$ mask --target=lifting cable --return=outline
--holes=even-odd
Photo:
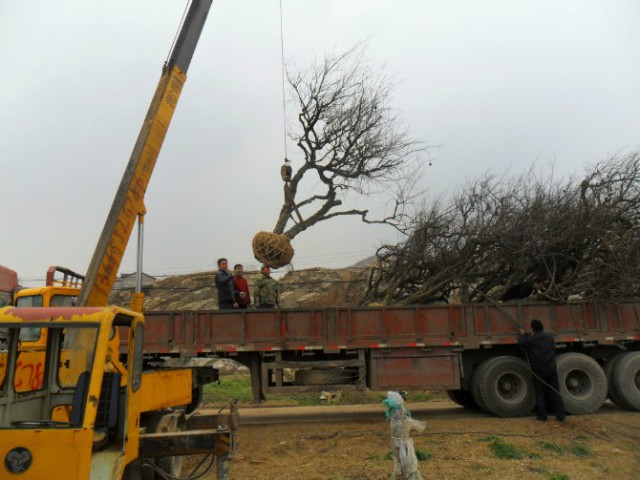
[[[173,52],[178,39],[179,34],[186,20],[187,13],[192,2],[192,0],[186,2],[185,8],[180,22],[179,23],[178,28],[175,35],[170,49],[167,55],[167,59],[165,61],[165,66],[168,66],[170,61],[170,57]]]
[[[285,85],[285,69],[284,46],[283,23],[283,15],[282,0],[279,0],[280,39],[281,55],[281,77],[282,99],[283,125],[283,133],[284,155],[285,162],[288,162],[287,141],[287,125],[286,108]]]

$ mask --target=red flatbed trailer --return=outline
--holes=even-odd
[[[149,360],[161,357],[230,357],[250,367],[254,397],[258,401],[271,392],[330,389],[412,390],[419,389],[446,389],[454,400],[465,406],[481,408],[496,415],[513,416],[529,414],[535,403],[531,378],[523,351],[517,345],[518,327],[528,326],[531,318],[538,318],[556,338],[561,389],[568,412],[578,414],[595,412],[608,396],[622,407],[640,410],[640,303],[623,302],[619,303],[572,303],[560,305],[545,303],[519,303],[311,309],[146,312],[145,354]]]

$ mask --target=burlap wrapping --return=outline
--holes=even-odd
[[[279,268],[290,263],[295,251],[291,245],[290,240],[286,235],[263,231],[260,231],[254,237],[252,243],[253,250],[255,258],[262,263],[273,268]]]

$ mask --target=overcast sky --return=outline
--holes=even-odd
[[[427,168],[421,186],[434,191],[454,191],[458,185],[489,170],[520,173],[536,162],[544,167],[554,164],[558,177],[581,172],[586,164],[640,147],[640,1],[538,0],[532,1],[282,0],[285,57],[289,65],[301,68],[328,52],[343,52],[359,42],[366,42],[368,57],[385,67],[398,83],[392,102],[414,135],[431,145],[432,166]],[[4,67],[0,83],[0,154],[4,227],[0,240],[0,263],[17,271],[24,285],[43,278],[47,267],[55,264],[85,272],[153,94],[185,6],[183,0],[37,1],[4,0],[0,4],[0,54]],[[250,244],[255,232],[272,229],[283,198],[279,168],[284,158],[279,0],[214,0],[144,202],[147,208],[144,271],[156,276],[214,269],[217,256],[255,266]],[[398,240],[392,229],[361,224],[357,218],[341,219],[318,225],[294,238],[294,268],[346,266],[372,254],[381,242]],[[120,269],[127,274],[135,269],[135,237]],[[374,209],[383,210],[385,198],[375,196],[365,202]],[[298,154],[290,144],[289,153],[295,169]]]

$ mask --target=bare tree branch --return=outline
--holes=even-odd
[[[363,47],[356,47],[343,54],[329,57],[303,71],[288,71],[287,76],[293,98],[299,109],[297,127],[290,135],[300,149],[301,159],[295,159],[292,175],[284,184],[284,200],[273,232],[292,238],[316,223],[340,216],[357,215],[366,223],[386,223],[402,230],[407,219],[405,209],[416,196],[415,188],[421,167],[419,154],[426,152],[426,146],[411,136],[407,128],[403,127],[399,114],[389,104],[394,85],[382,68],[375,68],[365,59]],[[379,219],[372,219],[368,210],[349,208],[339,211],[334,210],[343,204],[351,192],[357,196],[369,196],[377,189],[397,192],[393,214]],[[309,180],[312,171],[321,185],[306,196],[300,194],[302,181]]]
[[[640,154],[633,153],[608,159],[589,167],[582,181],[556,181],[552,174],[540,175],[532,170],[519,177],[509,178],[489,174],[466,185],[452,199],[435,201],[415,215],[408,238],[400,244],[385,246],[378,251],[378,265],[372,275],[362,302],[419,303],[435,298],[449,298],[454,291],[471,301],[482,301],[488,297],[498,297],[507,286],[539,276],[547,277],[548,287],[543,295],[547,300],[564,301],[573,296],[594,299],[608,299],[640,295]]]

